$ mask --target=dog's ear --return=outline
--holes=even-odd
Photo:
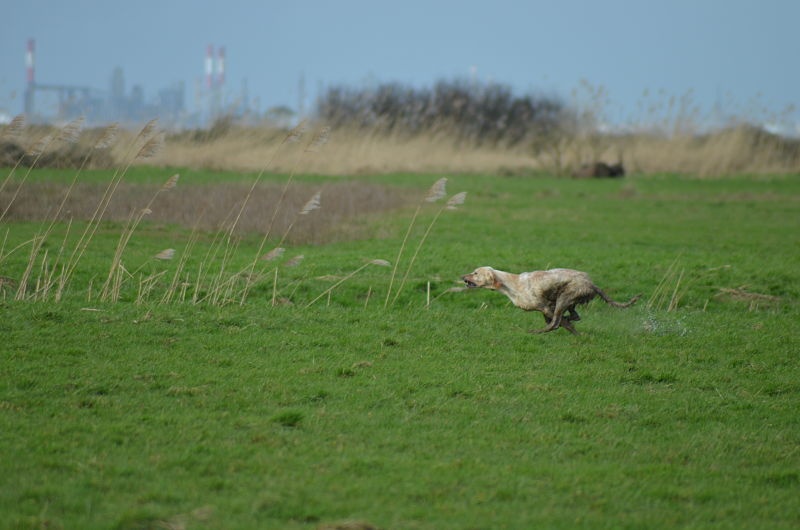
[[[492,280],[492,285],[493,289],[498,290],[502,287],[503,284],[498,277],[495,271],[492,269],[490,272]]]

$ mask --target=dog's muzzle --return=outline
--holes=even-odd
[[[462,279],[467,287],[469,288],[473,288],[477,287],[477,284],[470,280],[467,276],[463,276]]]

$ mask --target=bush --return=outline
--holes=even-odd
[[[440,81],[431,88],[415,88],[396,83],[382,84],[373,88],[350,88],[339,86],[329,88],[318,100],[317,113],[320,120],[334,127],[354,127],[380,133],[416,134],[422,132],[444,131],[455,134],[459,139],[472,141],[478,144],[496,144],[516,145],[535,135],[548,135],[560,128],[567,119],[568,113],[562,102],[555,97],[515,96],[507,85],[492,83],[478,83],[462,81]]]

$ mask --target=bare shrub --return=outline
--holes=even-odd
[[[476,145],[516,145],[535,134],[545,134],[557,127],[566,111],[564,106],[556,97],[515,96],[508,85],[456,80],[438,82],[431,88],[416,88],[394,83],[382,84],[373,88],[351,88],[339,86],[330,88],[319,98],[317,113],[321,119],[337,128],[349,127],[373,134],[385,134],[390,133],[412,135],[442,131],[458,139]]]

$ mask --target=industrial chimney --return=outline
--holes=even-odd
[[[24,95],[24,113],[30,118],[32,117],[34,110],[35,71],[34,67],[35,39],[29,39],[27,43],[27,49],[25,57],[26,69],[26,76],[27,80],[26,89]]]
[[[29,87],[35,84],[34,68],[35,39],[29,39],[27,45],[26,59],[27,79],[27,83]]]
[[[213,45],[208,45],[206,55],[205,62],[205,66],[206,86],[207,90],[211,90],[213,87]]]
[[[218,51],[217,72],[217,84],[219,89],[222,89],[225,81],[225,47],[220,47]]]

